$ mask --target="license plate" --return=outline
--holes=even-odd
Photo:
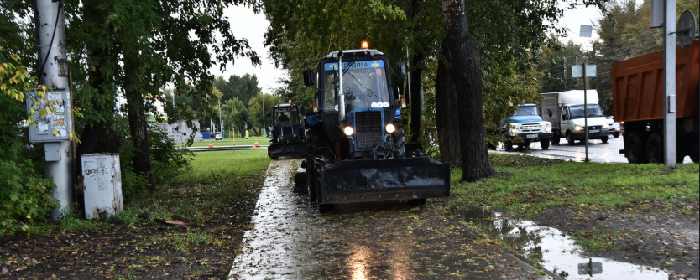
[[[589,133],[597,133],[600,131],[597,129],[593,129],[589,130]]]
[[[536,134],[529,134],[525,137],[528,138],[536,138],[539,136]]]

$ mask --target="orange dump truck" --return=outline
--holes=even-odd
[[[664,107],[664,51],[659,51],[622,61],[613,63],[612,74],[614,113],[615,120],[624,122],[624,149],[619,151],[632,163],[664,163],[663,127]],[[681,162],[687,154],[694,162],[698,162],[699,149],[698,134],[699,129],[698,114],[698,95],[699,71],[698,40],[695,40],[691,46],[686,48],[677,47],[676,79],[677,83],[676,96],[676,147],[677,161]]]

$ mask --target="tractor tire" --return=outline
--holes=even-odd
[[[636,164],[646,163],[648,161],[646,157],[646,153],[643,148],[641,138],[635,133],[630,133],[625,142],[625,150],[629,163]]]
[[[395,137],[393,137],[394,141],[393,146],[394,144],[394,157],[397,158],[403,158],[406,156],[406,152],[405,148],[406,142],[405,135],[403,129],[399,129],[395,135]]]
[[[423,199],[418,199],[410,200],[408,201],[409,205],[414,207],[417,206],[421,206],[426,204],[427,201],[424,197]]]
[[[646,147],[646,154],[648,159],[650,163],[664,163],[664,156],[663,143],[660,135],[654,132],[650,134],[647,140]]]
[[[573,137],[573,134],[571,132],[567,131],[566,138],[567,142],[569,145],[573,145],[575,141]]]
[[[308,183],[307,174],[306,172],[297,172],[295,175],[295,184],[293,189],[294,193],[302,194],[306,194],[307,190],[307,188],[306,184]]]
[[[550,146],[550,139],[542,139],[541,141],[540,139],[541,148],[544,150],[548,149]]]
[[[560,139],[561,139],[560,135],[556,132],[555,131],[551,140],[551,144],[558,145],[560,144]]]

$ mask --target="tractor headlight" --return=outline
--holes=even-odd
[[[354,133],[354,129],[350,126],[345,126],[347,127],[343,128],[343,132],[348,136],[352,136]]]
[[[395,127],[392,123],[388,123],[390,124],[387,124],[385,128],[388,134],[389,132],[390,134],[395,132],[396,130],[395,131]]]
[[[574,131],[579,132],[583,130],[583,127],[579,125],[575,125],[574,127]]]

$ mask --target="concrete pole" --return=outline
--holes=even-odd
[[[70,91],[67,72],[66,58],[65,19],[63,1],[35,0],[35,18],[38,53],[39,84],[50,87],[53,91]],[[69,210],[73,202],[72,195],[72,146],[70,140],[60,140],[62,141],[44,143],[45,155],[57,151],[59,156],[57,161],[52,159],[45,162],[44,175],[47,179],[52,178],[56,186],[52,193],[52,199],[59,204],[53,210],[50,217],[55,221],[62,220]]]
[[[676,163],[676,69],[676,5],[676,0],[666,0],[664,8],[664,28],[665,60],[664,58],[665,72],[664,81],[665,87],[664,110],[664,153],[665,157],[664,161],[667,168],[673,169],[677,168]]]

